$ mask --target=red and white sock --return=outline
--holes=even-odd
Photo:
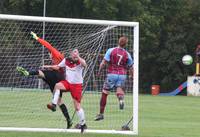
[[[80,121],[79,123],[80,125],[84,125],[85,123],[85,115],[83,109],[82,108],[78,110],[77,113],[78,116]]]
[[[58,89],[56,89],[54,95],[53,96],[52,103],[56,105],[57,105],[58,100],[60,96],[60,90]]]

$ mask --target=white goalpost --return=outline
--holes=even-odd
[[[80,132],[80,130],[74,129],[66,129],[66,123],[60,111],[51,112],[46,109],[46,104],[50,102],[52,96],[47,85],[45,83],[41,86],[40,80],[36,77],[25,77],[18,74],[15,69],[18,65],[30,70],[42,69],[40,67],[44,64],[49,64],[50,61],[47,49],[43,47],[40,43],[33,39],[30,34],[31,31],[35,32],[40,38],[43,38],[50,43],[67,57],[70,50],[76,48],[79,50],[80,54],[86,61],[88,65],[84,72],[84,85],[82,105],[85,111],[87,127],[89,128],[84,131],[87,133],[99,133],[122,134],[129,134],[138,135],[138,117],[139,67],[139,23],[137,22],[116,21],[83,19],[61,18],[48,17],[26,16],[0,14],[0,99],[0,131],[20,131],[43,132]],[[110,93],[105,111],[105,118],[101,121],[94,121],[94,117],[98,113],[102,87],[106,76],[106,67],[103,71],[100,76],[97,77],[97,71],[107,49],[117,46],[118,40],[120,36],[124,36],[128,37],[129,41],[125,48],[129,52],[134,60],[134,75],[133,79],[128,77],[126,82],[125,97],[125,107],[123,110],[119,110],[118,100],[117,99],[114,91]],[[63,99],[69,110],[71,117],[74,111],[72,101],[69,93],[63,93]],[[123,130],[120,128],[124,125],[128,126],[131,130]],[[76,116],[72,119],[74,124],[79,120]],[[45,38],[44,35],[44,28],[45,30]],[[42,87],[43,89],[37,88]]]

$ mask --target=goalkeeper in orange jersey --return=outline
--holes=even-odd
[[[29,71],[22,67],[19,67],[18,65],[17,70],[18,72],[25,76],[29,76],[36,75],[40,78],[42,78],[49,86],[52,93],[53,93],[54,87],[58,82],[63,80],[65,79],[64,75],[64,71],[61,67],[59,70],[47,69],[43,69],[39,70]],[[64,59],[64,55],[58,51],[58,50],[53,47],[52,46],[51,44],[44,40],[40,38],[33,32],[31,32],[31,34],[35,40],[36,40],[49,50],[52,63],[52,65],[57,65]],[[60,94],[59,104],[58,104],[63,114],[67,121],[67,128],[69,128],[72,126],[72,122],[69,115],[66,105],[62,102],[61,97],[62,99],[62,94]]]

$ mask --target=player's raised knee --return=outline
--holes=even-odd
[[[63,84],[59,82],[60,83],[56,83],[55,88],[56,89],[62,89],[63,85]]]

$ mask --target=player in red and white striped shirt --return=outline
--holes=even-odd
[[[65,80],[61,81],[55,85],[54,91],[54,95],[51,103],[46,106],[53,111],[54,111],[56,110],[56,106],[59,102],[59,97],[61,93],[61,90],[69,91],[70,92],[73,99],[74,106],[80,121],[79,123],[81,131],[82,133],[87,127],[85,123],[85,118],[84,111],[81,106],[82,89],[83,79],[83,75],[82,77],[83,70],[86,66],[87,65],[84,59],[79,56],[79,53],[77,49],[76,49],[70,52],[70,54],[71,58],[67,58],[62,60],[62,62],[57,65],[47,65],[43,67],[46,68],[50,68],[55,70],[59,70],[59,69],[64,67],[66,71],[65,73],[66,75]]]

